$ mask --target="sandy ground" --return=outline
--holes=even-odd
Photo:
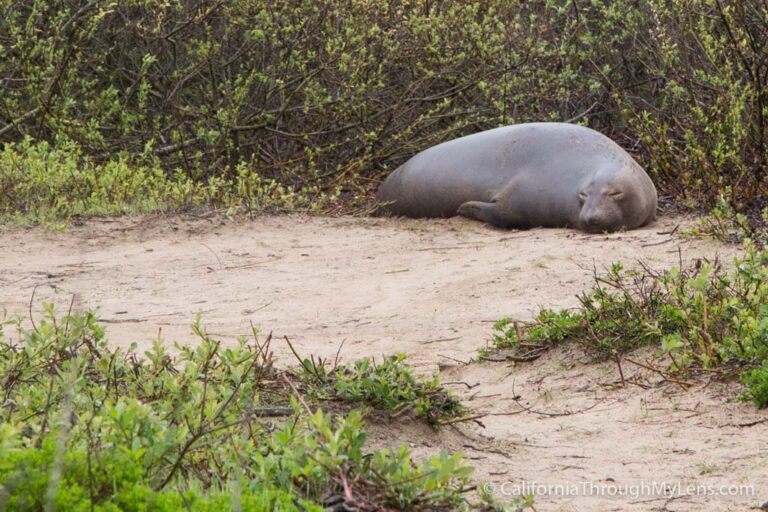
[[[594,269],[602,269],[614,261],[663,268],[704,257],[730,261],[736,249],[704,240],[684,241],[669,234],[678,226],[685,227],[690,220],[670,216],[647,228],[626,233],[593,236],[570,230],[499,231],[462,218],[430,221],[282,216],[239,222],[183,217],[98,219],[59,233],[35,229],[4,228],[0,233],[0,306],[10,313],[39,318],[43,301],[53,302],[64,313],[73,299],[76,309],[97,308],[113,345],[147,344],[160,333],[166,341],[194,342],[188,327],[198,312],[211,335],[228,342],[251,332],[251,324],[278,337],[288,336],[301,353],[334,358],[343,341],[342,360],[404,351],[421,371],[438,370],[469,406],[488,415],[481,420],[486,428],[463,426],[436,434],[407,421],[371,426],[376,443],[410,442],[418,453],[428,454],[439,446],[464,450],[498,497],[535,489],[537,510],[747,510],[768,500],[768,415],[734,399],[739,386],[702,382],[687,390],[662,382],[639,367],[625,368],[625,377],[636,376],[640,385],[621,386],[615,364],[593,364],[573,350],[557,350],[530,364],[512,367],[505,363],[466,364],[489,339],[493,322],[501,317],[530,318],[540,306],[555,308],[575,306],[576,294],[588,287]],[[280,364],[292,364],[286,344],[274,343]],[[733,494],[719,486],[753,486]],[[559,487],[550,492],[532,483]]]

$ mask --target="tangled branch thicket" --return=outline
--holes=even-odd
[[[27,212],[57,204],[52,195],[73,198],[63,214],[124,208],[123,203],[158,207],[138,200],[160,187],[163,206],[177,207],[204,202],[258,208],[274,204],[297,208],[323,198],[349,205],[361,204],[382,175],[419,150],[448,139],[503,124],[548,120],[579,120],[613,137],[646,165],[662,191],[690,205],[713,203],[723,189],[739,211],[763,206],[768,166],[768,10],[765,0],[565,0],[448,2],[424,0],[288,0],[276,3],[257,0],[174,2],[59,0],[32,2],[0,0],[0,141],[7,151],[32,152],[41,140],[93,170],[86,177],[66,175],[77,184],[55,190],[37,183],[38,193],[21,190],[24,164],[52,172],[55,162],[5,158],[0,166],[0,213]],[[104,183],[100,166],[107,161],[137,169],[153,183],[118,191],[120,176]]]

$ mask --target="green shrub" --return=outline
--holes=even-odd
[[[246,485],[230,485],[228,489],[206,492],[201,489],[171,489],[158,492],[152,489],[144,479],[141,452],[120,448],[103,451],[97,459],[86,451],[69,451],[61,457],[59,478],[53,494],[50,490],[53,471],[57,467],[56,436],[48,436],[40,448],[31,447],[5,453],[0,462],[0,509],[19,512],[43,510],[51,502],[56,510],[68,511],[91,510],[98,512],[141,512],[145,511],[176,512],[192,509],[197,512],[235,510],[264,511],[323,511],[322,506],[300,499],[285,490],[266,484],[254,489]]]
[[[714,207],[693,226],[683,233],[683,236],[692,237],[711,237],[727,243],[742,243],[747,242],[752,243],[758,247],[765,248],[768,243],[768,207],[747,214],[736,210],[726,198],[730,195],[727,187],[725,193],[720,195]]]
[[[218,206],[233,210],[253,211],[269,208],[302,209],[321,208],[334,197],[317,198],[307,189],[297,193],[287,190],[272,179],[265,179],[239,164],[233,177],[211,176],[196,180],[178,170],[168,176],[155,161],[145,164],[131,163],[125,155],[99,163],[82,153],[82,149],[72,142],[62,143],[53,148],[45,141],[36,143],[26,138],[18,144],[8,143],[0,155],[0,219],[16,219],[36,221],[50,224],[78,216],[182,210],[199,207]]]
[[[49,305],[45,317],[29,331],[17,320],[0,323],[0,380],[3,384],[3,405],[0,409],[0,510],[41,510],[51,499],[58,510],[221,510],[320,510],[313,504],[336,500],[407,510],[460,509],[468,506],[463,496],[472,471],[460,453],[440,453],[422,462],[415,461],[407,447],[368,451],[362,413],[356,411],[336,417],[323,413],[311,399],[332,390],[335,398],[395,411],[414,405],[425,417],[437,420],[461,409],[440,387],[435,379],[416,378],[400,356],[374,367],[370,361],[359,362],[318,379],[318,373],[279,371],[271,365],[268,341],[241,339],[235,346],[225,347],[205,333],[198,320],[192,327],[198,338],[196,346],[177,345],[170,354],[158,339],[143,355],[108,346],[96,317],[89,312],[58,317]],[[429,413],[420,410],[447,404],[451,407]],[[10,331],[19,336],[20,342],[5,334]]]
[[[768,361],[768,252],[748,245],[746,255],[736,259],[732,270],[726,271],[719,264],[700,261],[688,269],[672,268],[669,272],[657,273],[646,267],[638,271],[624,271],[620,264],[616,264],[604,275],[596,276],[593,288],[580,296],[580,307],[571,311],[554,312],[544,309],[532,321],[510,328],[511,320],[506,319],[496,323],[493,346],[500,349],[516,349],[522,346],[546,347],[567,340],[578,342],[589,354],[601,359],[616,358],[641,346],[656,345],[670,362],[670,371],[684,372],[698,369],[738,369],[756,404],[765,407],[765,367],[749,370]]]
[[[57,184],[61,206],[51,214],[185,206],[213,201],[259,208],[275,194],[284,198],[275,207],[300,208],[322,201],[359,205],[382,175],[425,147],[471,132],[515,122],[579,120],[611,136],[646,164],[662,192],[691,205],[713,205],[722,192],[737,211],[761,206],[768,163],[768,61],[759,42],[768,38],[763,0],[627,0],[576,2],[570,0],[435,2],[308,0],[203,2],[89,2],[85,0],[43,0],[27,4],[0,0],[0,80],[4,84],[0,122],[0,145],[38,161],[35,151],[7,145],[48,143],[54,151],[78,155],[126,183],[124,189],[104,178],[91,193]],[[19,189],[10,197],[0,189],[0,211],[33,211],[47,201],[28,189]],[[71,169],[72,164],[55,152],[53,161]],[[131,204],[117,208],[121,196]]]

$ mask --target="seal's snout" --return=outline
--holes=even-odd
[[[620,228],[621,223],[618,219],[608,218],[605,216],[598,213],[591,213],[589,214],[580,216],[580,229],[590,233],[612,232]]]
[[[615,193],[609,194],[599,192],[591,194],[581,194],[581,209],[579,215],[579,228],[585,231],[593,233],[616,231],[623,226],[623,218],[622,211],[615,198]]]
[[[599,232],[604,230],[602,219],[597,215],[593,213],[589,213],[585,215],[582,215],[580,220],[582,228],[586,231],[591,232]]]

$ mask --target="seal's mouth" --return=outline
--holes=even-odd
[[[600,233],[614,231],[610,227],[595,223],[589,223],[585,221],[580,221],[579,227],[582,231],[593,234],[598,234]]]
[[[579,219],[579,228],[584,231],[591,233],[614,232],[623,228],[624,224],[620,216],[611,208],[591,208],[583,207]]]
[[[624,227],[621,225],[607,225],[599,223],[595,224],[582,223],[580,227],[581,230],[591,234],[610,233],[620,231]]]

